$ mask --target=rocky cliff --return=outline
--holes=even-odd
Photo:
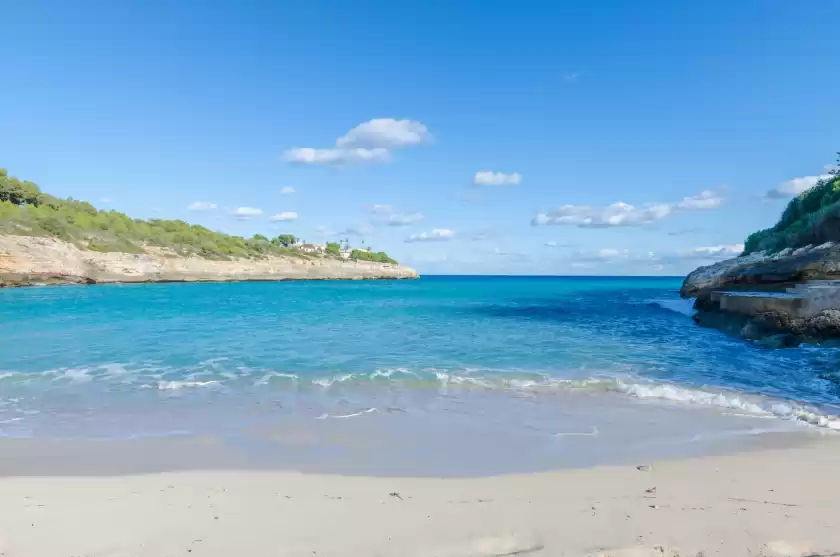
[[[683,284],[680,292],[683,297],[705,298],[712,290],[735,287],[743,288],[752,287],[783,287],[787,283],[795,283],[818,279],[840,279],[840,245],[830,242],[816,247],[808,246],[796,250],[786,249],[776,254],[770,255],[760,252],[727,260],[710,266],[700,267],[688,275]]]
[[[209,260],[198,257],[182,257],[169,250],[147,247],[144,254],[104,253],[79,249],[75,245],[53,238],[6,235],[0,235],[0,286],[21,286],[33,284],[143,282],[196,282],[314,280],[406,279],[419,277],[413,269],[398,265],[360,261],[347,261],[328,258],[267,257],[260,259],[236,259],[224,261]]]
[[[695,297],[695,320],[698,324],[717,328],[749,339],[765,341],[774,346],[788,346],[804,342],[820,342],[827,339],[840,338],[840,303],[834,303],[840,296],[840,244],[830,242],[817,246],[808,246],[795,250],[787,249],[772,255],[759,252],[699,268],[688,275],[681,288],[682,297]]]

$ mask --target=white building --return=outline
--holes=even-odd
[[[299,247],[300,250],[306,253],[319,253],[325,251],[325,245],[305,244],[301,244]]]

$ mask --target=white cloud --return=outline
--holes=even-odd
[[[733,244],[729,245],[704,246],[694,248],[686,255],[695,255],[699,257],[707,257],[711,258],[724,257],[735,257],[740,255],[744,249],[744,244]]]
[[[639,207],[622,202],[618,202],[604,207],[594,207],[586,205],[573,205],[567,204],[555,209],[538,213],[532,220],[532,225],[564,225],[588,228],[627,227],[647,225],[657,222],[680,210],[701,210],[719,207],[723,202],[723,198],[709,189],[695,196],[686,197],[681,201],[674,203],[667,203],[649,204]]]
[[[376,214],[383,215],[393,214],[395,210],[393,206],[388,204],[374,204],[370,206],[370,211]]]
[[[197,201],[190,204],[187,208],[190,211],[206,211],[215,210],[217,207],[217,205],[213,203],[202,201]]]
[[[613,248],[604,248],[597,251],[592,257],[601,260],[608,261],[612,261],[618,258],[623,258],[629,256],[629,250],[625,249],[621,250]]]
[[[292,163],[311,165],[337,165],[351,163],[374,162],[388,162],[391,158],[391,151],[396,148],[418,145],[430,139],[431,135],[424,124],[412,120],[374,119],[358,125],[336,140],[335,147],[321,148],[301,147],[291,148],[284,153],[285,160]]]
[[[473,181],[475,185],[517,185],[521,183],[522,177],[519,173],[507,173],[488,171],[478,171],[475,175]]]
[[[396,213],[389,216],[386,222],[388,226],[407,226],[415,224],[423,220],[425,216],[421,213],[416,212],[412,213],[408,213],[400,214]]]
[[[281,195],[289,195],[297,193],[295,188],[290,186],[286,186],[281,189],[280,192]]]
[[[575,245],[571,244],[559,243],[555,241],[547,241],[549,242],[545,242],[544,246],[546,247],[557,248],[564,248],[575,247]]]
[[[281,212],[272,216],[270,220],[274,222],[285,221],[292,221],[298,219],[298,215],[296,212],[289,211],[285,212]]]
[[[453,230],[441,228],[436,228],[428,232],[423,232],[419,234],[413,235],[406,239],[405,242],[409,243],[416,242],[422,242],[445,241],[453,239],[456,234]]]
[[[586,228],[597,228],[646,225],[661,220],[669,215],[673,210],[671,205],[662,204],[639,207],[621,202],[604,207],[595,207],[580,205],[565,205],[553,210],[536,214],[532,222],[535,225],[571,225]]]
[[[410,120],[399,120],[384,118],[382,119],[374,119],[358,125],[336,141],[336,145],[341,148],[365,148],[369,149],[378,148],[390,149],[420,144],[429,139],[430,135],[426,126],[422,123]]]
[[[343,164],[357,162],[388,162],[391,157],[389,150],[382,148],[369,149],[361,148],[346,149],[342,148],[326,148],[322,149],[310,148],[293,148],[285,152],[285,160],[292,163],[309,165],[326,164]]]
[[[696,196],[686,197],[675,205],[681,209],[710,209],[719,207],[724,201],[723,197],[711,190],[705,190]]]
[[[106,197],[104,197],[100,199],[101,203],[106,204],[110,204],[114,203],[114,200],[113,199]]]
[[[766,192],[764,197],[770,199],[782,199],[794,197],[802,193],[815,186],[821,180],[827,179],[831,177],[829,174],[815,176],[808,176],[797,178],[783,182],[774,188]]]
[[[230,214],[234,217],[241,220],[245,220],[260,216],[264,213],[262,210],[258,208],[243,206],[245,207],[239,207]]]
[[[580,76],[579,72],[568,72],[562,75],[562,77],[564,82],[570,83],[576,81],[577,81]]]
[[[655,260],[665,263],[679,263],[689,261],[711,261],[731,258],[739,256],[743,252],[744,244],[724,244],[722,245],[702,246],[661,254],[655,257]]]

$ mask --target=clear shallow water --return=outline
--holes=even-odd
[[[365,462],[400,451],[405,462],[418,462],[429,451],[463,455],[463,459],[500,462],[512,456],[498,446],[519,447],[533,468],[542,463],[592,463],[608,452],[620,460],[651,453],[698,452],[705,441],[767,431],[840,428],[840,350],[829,348],[766,349],[692,325],[689,303],[678,298],[679,279],[615,278],[428,277],[414,281],[124,285],[0,290],[0,434],[7,437],[115,439],[184,434],[213,434],[252,453],[278,451],[301,467],[313,458]],[[362,440],[379,449],[357,449]],[[517,468],[514,462],[488,470]]]

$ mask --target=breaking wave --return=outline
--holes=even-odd
[[[23,394],[71,389],[114,388],[123,391],[176,391],[186,395],[208,389],[233,395],[247,393],[249,389],[265,392],[311,392],[340,395],[346,390],[380,388],[408,391],[419,389],[449,395],[478,390],[530,395],[571,393],[614,394],[657,403],[716,408],[737,414],[760,418],[775,418],[793,421],[840,432],[840,411],[831,406],[819,407],[798,402],[721,388],[697,387],[650,380],[627,374],[592,375],[573,379],[559,378],[549,373],[515,370],[465,369],[460,370],[392,368],[365,372],[324,374],[287,372],[242,366],[225,367],[213,360],[185,368],[162,367],[153,365],[131,366],[114,363],[84,368],[62,368],[36,373],[28,373],[0,370],[0,384],[6,395]],[[325,415],[320,419],[353,417],[378,411],[373,407],[344,415]],[[4,405],[0,401],[0,414]]]

